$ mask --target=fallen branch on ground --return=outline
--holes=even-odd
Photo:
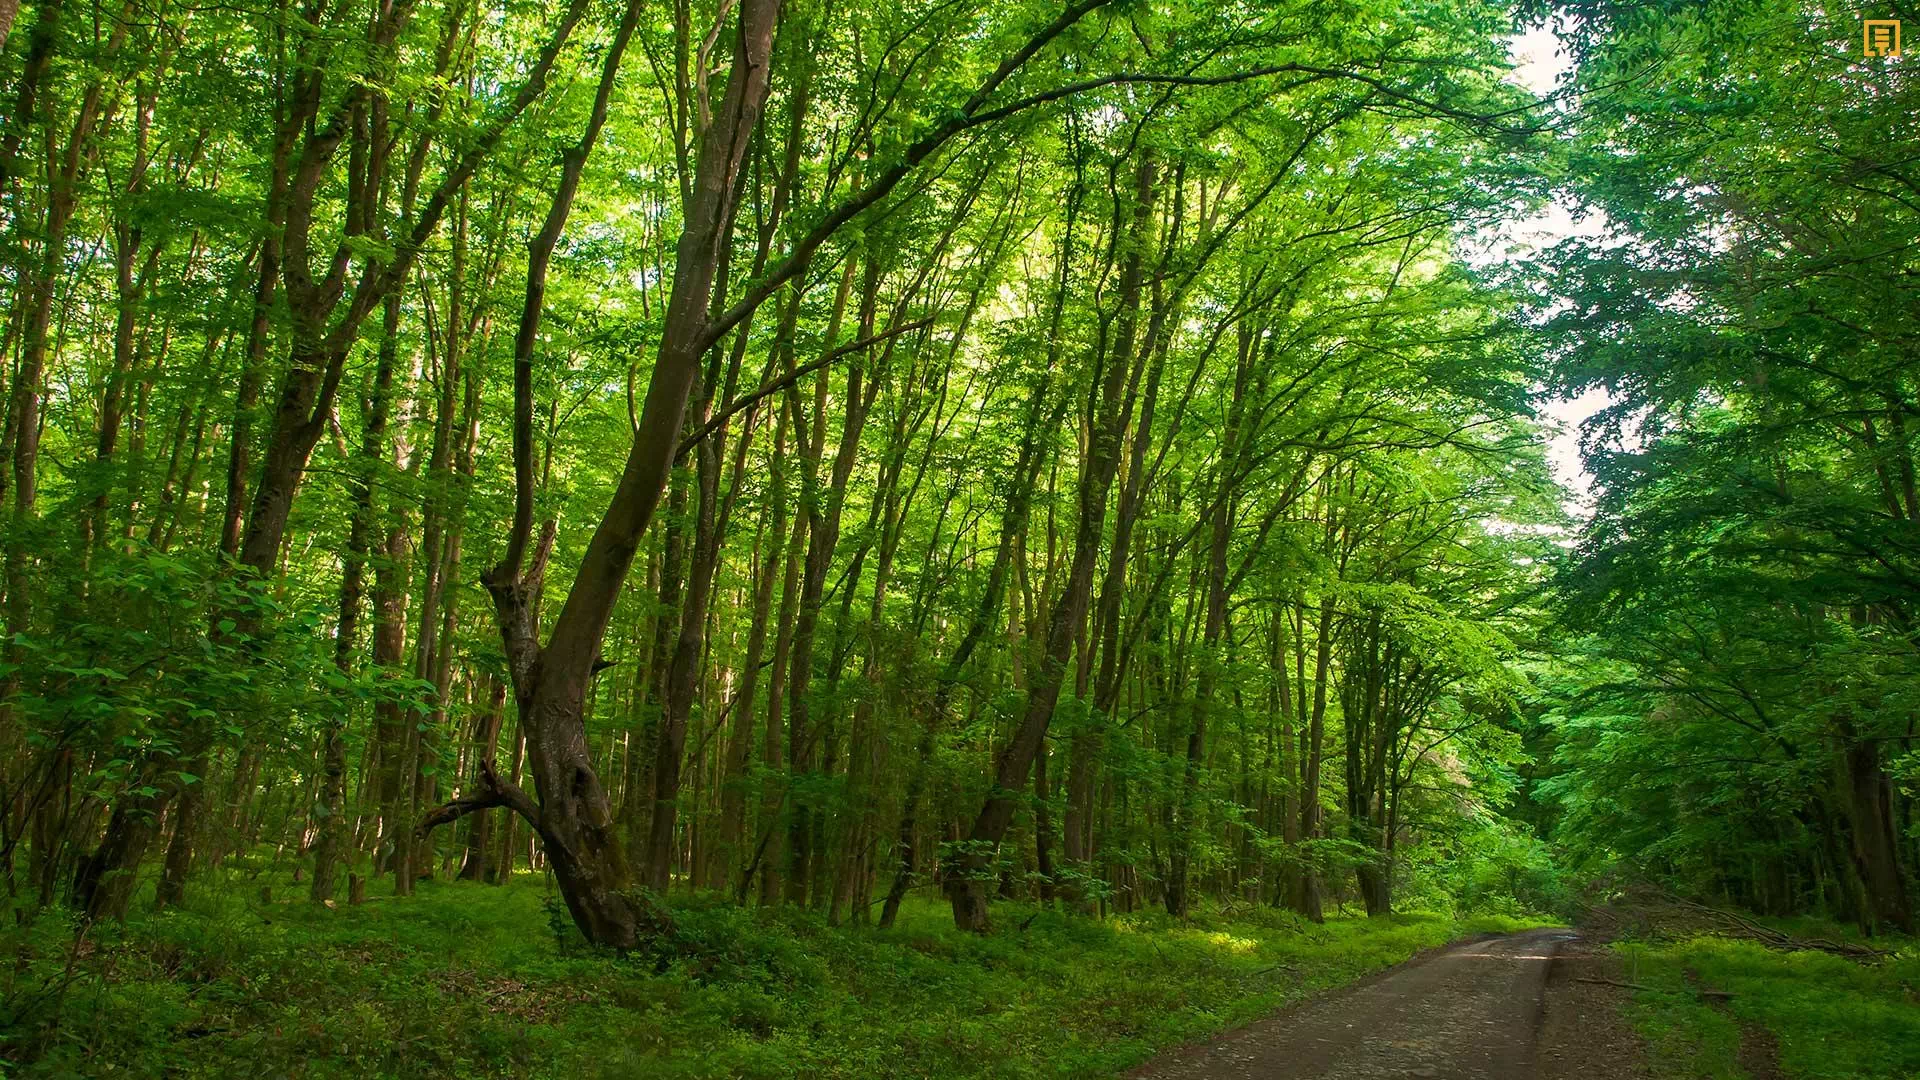
[[[1654,887],[1629,887],[1605,903],[1586,906],[1582,919],[1583,925],[1610,930],[1631,929],[1647,935],[1671,937],[1700,934],[1754,941],[1778,951],[1820,951],[1868,964],[1885,960],[1889,953],[1870,946],[1821,938],[1800,938],[1770,927],[1742,914],[1687,900]]]
[[[1579,982],[1621,988],[1638,991],[1675,993],[1682,992],[1692,992],[1704,997],[1720,999],[1732,999],[1735,995],[1731,992],[1694,988],[1686,990],[1671,988],[1660,988],[1606,979],[1581,977],[1573,980]]]

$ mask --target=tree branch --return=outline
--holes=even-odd
[[[532,825],[536,832],[540,831],[539,810],[531,798],[518,786],[499,777],[491,759],[483,759],[479,765],[479,789],[429,811],[415,827],[415,835],[424,838],[434,829],[474,812],[504,806],[518,813]]]
[[[796,383],[801,377],[828,366],[845,355],[865,349],[893,337],[929,326],[936,320],[930,317],[897,326],[833,349],[823,357],[764,384],[753,392],[735,401],[682,441],[675,453],[676,458],[686,454],[735,415],[766,397],[784,390]]]

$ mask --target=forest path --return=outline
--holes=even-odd
[[[1548,976],[1558,949],[1579,936],[1568,929],[1547,929],[1454,944],[1325,996],[1290,1007],[1206,1044],[1167,1053],[1128,1075],[1135,1080],[1370,1080],[1432,1077],[1436,1080],[1526,1080],[1536,1074],[1536,1050],[1545,1007]]]

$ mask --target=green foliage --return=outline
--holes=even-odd
[[[184,746],[274,745],[289,736],[303,743],[315,712],[344,699],[418,695],[416,681],[353,682],[334,671],[315,611],[291,608],[259,585],[200,561],[137,547],[126,553],[100,551],[83,576],[65,580],[57,613],[42,630],[16,635],[19,663],[0,665],[0,674],[17,689],[11,703],[32,747],[80,751],[96,762],[93,790],[112,791],[126,784],[193,783],[200,778],[185,771]]]
[[[1745,1075],[1738,1062],[1743,1027],[1761,1027],[1777,1040],[1780,1067],[1790,1080],[1902,1080],[1920,1073],[1920,1012],[1913,1005],[1920,988],[1920,953],[1910,939],[1899,943],[1900,953],[1882,964],[1864,965],[1819,951],[1777,952],[1748,941],[1703,937],[1672,944],[1624,943],[1617,948],[1633,982],[1651,988],[1635,995],[1634,1020],[1647,1037],[1658,1074],[1678,1080],[1737,1080]],[[1693,992],[1702,987],[1731,993],[1723,1005],[1715,1005]]]
[[[1578,916],[1572,883],[1548,842],[1533,834],[1525,825],[1503,817],[1483,815],[1465,820],[1452,830],[1431,829],[1418,846],[1404,854],[1408,879],[1399,899],[1412,910],[1452,910],[1462,915],[1491,914],[1530,917],[1548,914],[1571,918]]]
[[[1912,617],[1920,520],[1908,427],[1918,383],[1906,341],[1912,316],[1910,179],[1915,84],[1905,68],[1858,57],[1858,22],[1838,9],[1721,1],[1682,5],[1569,4],[1578,58],[1563,199],[1600,226],[1599,236],[1571,239],[1530,266],[1536,320],[1558,390],[1605,393],[1609,404],[1582,432],[1595,490],[1591,517],[1557,574],[1559,644],[1544,676],[1534,748],[1550,761],[1536,792],[1565,851],[1585,870],[1615,865],[1701,897],[1776,913],[1819,909],[1874,927],[1913,927],[1914,835],[1891,823],[1909,818],[1913,789],[1891,779],[1912,747],[1920,658]]]

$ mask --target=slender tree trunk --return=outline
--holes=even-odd
[[[844,500],[844,477],[850,473],[860,431],[863,370],[857,363],[849,368],[846,412],[833,466],[833,478],[823,491],[817,477],[825,440],[827,376],[823,373],[817,381],[811,433],[805,427],[805,414],[795,394],[793,414],[806,455],[802,465],[801,503],[808,523],[806,552],[788,671],[788,767],[792,786],[797,789],[814,770],[819,733],[812,729],[813,646]],[[814,807],[790,794],[788,800],[788,854],[785,870],[786,902],[797,905],[807,904],[812,876]],[[826,338],[829,345],[836,342],[857,266],[850,259],[842,276]]]
[[[1108,494],[1118,467],[1122,434],[1127,420],[1120,397],[1132,362],[1134,321],[1140,305],[1142,252],[1150,227],[1155,171],[1150,159],[1141,161],[1135,175],[1131,250],[1126,253],[1121,285],[1121,324],[1114,349],[1106,356],[1088,400],[1091,441],[1082,467],[1074,551],[1066,582],[1049,620],[1044,653],[1030,680],[1026,706],[1010,739],[997,756],[992,790],[968,834],[966,848],[949,869],[947,887],[957,928],[984,932],[988,926],[986,886],[997,848],[1014,818],[1017,793],[1025,789],[1034,758],[1041,752],[1076,640],[1082,635],[1089,606],[1095,565],[1104,529]]]
[[[1330,601],[1324,599],[1320,606],[1312,709],[1303,737],[1300,834],[1305,839],[1320,838],[1322,814],[1320,803],[1320,787],[1325,738],[1326,689],[1329,672],[1334,609]],[[1295,907],[1299,913],[1316,923],[1323,922],[1321,880],[1316,868],[1310,865],[1301,874],[1301,891]],[[1306,692],[1303,684],[1299,690],[1303,696]]]
[[[731,879],[747,866],[750,856],[747,846],[746,813],[748,790],[747,767],[752,745],[755,706],[774,590],[788,542],[784,459],[787,430],[786,412],[783,407],[777,420],[772,448],[771,480],[764,513],[766,524],[760,541],[755,544],[760,564],[754,578],[750,629],[739,689],[730,705],[730,729],[725,748],[725,775],[722,782],[721,851]]]
[[[488,700],[485,710],[474,718],[473,743],[476,762],[490,761],[494,758],[503,722],[506,684],[490,677],[487,682]],[[482,881],[493,880],[495,868],[490,862],[491,813],[479,813],[472,816],[461,866],[457,875],[460,880]]]

